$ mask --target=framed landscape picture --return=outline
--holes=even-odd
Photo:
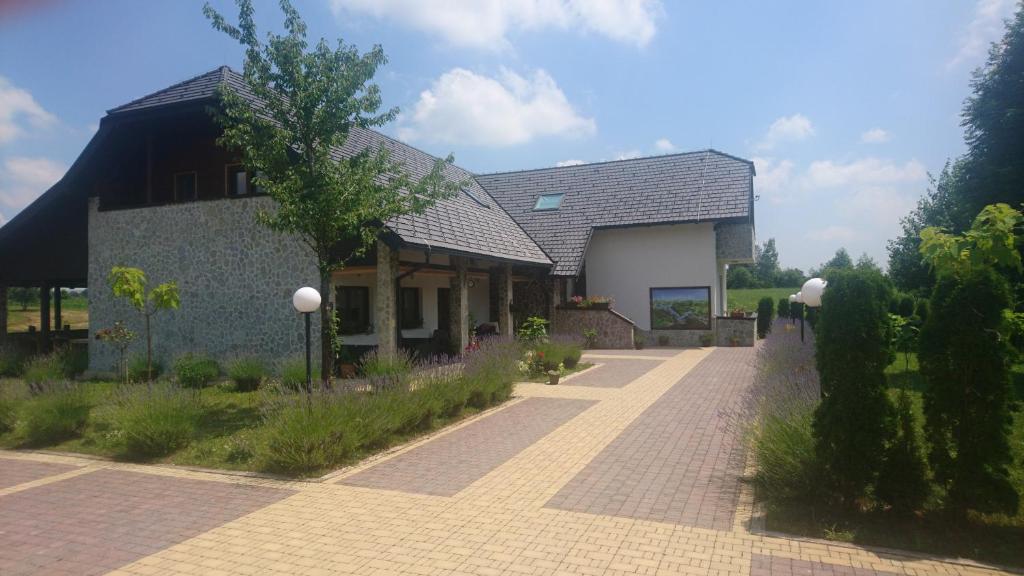
[[[710,301],[710,286],[702,287],[678,287],[650,288],[651,312],[651,330],[711,330]]]

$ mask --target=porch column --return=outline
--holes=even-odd
[[[553,335],[555,332],[555,320],[557,307],[561,304],[562,285],[563,279],[556,277],[549,277],[550,288],[548,316],[549,322],[549,332]]]
[[[450,338],[454,353],[460,356],[469,344],[469,316],[467,263],[465,259],[460,257],[452,257],[455,270],[455,275],[450,279],[449,304],[450,317],[448,321]]]
[[[62,294],[59,286],[54,286],[53,291],[53,302],[54,330],[59,333],[63,330],[62,315]]]
[[[395,354],[398,349],[396,315],[397,317],[396,296],[396,278],[398,274],[398,250],[393,250],[384,241],[377,241],[377,250],[376,294],[375,311],[375,332],[377,336],[379,354]]]
[[[498,287],[497,285],[498,307],[498,334],[504,336],[514,336],[514,328],[512,324],[511,301],[513,292],[512,285],[511,264],[501,264],[497,275]]]
[[[50,286],[47,284],[42,284],[40,291],[40,332],[39,349],[42,353],[48,351],[50,340]]]
[[[0,343],[6,342],[8,331],[8,287],[4,284],[0,284]]]

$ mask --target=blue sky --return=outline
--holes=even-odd
[[[401,107],[402,117],[384,130],[437,155],[454,154],[458,164],[479,173],[711,148],[754,160],[758,240],[776,237],[783,265],[806,269],[826,259],[841,245],[885,263],[885,241],[898,231],[898,220],[927,188],[927,174],[940,171],[946,159],[964,151],[958,113],[969,90],[970,71],[982,62],[989,43],[1002,35],[1002,20],[1013,12],[1013,0],[817,2],[687,2],[644,0],[294,0],[309,24],[311,37],[342,38],[365,49],[380,42],[391,60],[378,76],[387,104]],[[16,2],[0,9],[0,222],[8,220],[63,174],[87,142],[106,109],[223,64],[240,67],[242,52],[237,44],[209,27],[198,1],[139,2],[135,0]],[[257,18],[265,30],[281,24],[276,2],[257,0]],[[213,4],[234,19],[233,2],[217,0]]]

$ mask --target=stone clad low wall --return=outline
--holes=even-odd
[[[720,316],[715,318],[716,330],[716,346],[732,346],[749,347],[753,346],[756,341],[756,316],[741,318],[735,318]]]
[[[591,328],[597,332],[596,348],[605,349],[632,349],[634,345],[634,323],[624,316],[610,309],[592,309],[556,308],[552,325],[552,335],[569,335],[583,339],[583,332]]]

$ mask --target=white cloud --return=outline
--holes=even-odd
[[[0,169],[0,204],[17,211],[26,206],[61,178],[66,170],[66,166],[46,158],[34,157],[10,157],[5,159]]]
[[[504,69],[496,79],[456,67],[438,78],[429,90],[423,91],[410,114],[400,120],[399,136],[404,139],[465,145],[504,146],[523,144],[542,136],[578,137],[593,135],[596,131],[596,122],[576,112],[554,80],[544,70],[538,70],[528,78]]]
[[[923,181],[928,176],[925,167],[918,161],[912,160],[900,165],[886,159],[866,158],[847,163],[838,163],[828,160],[812,162],[808,168],[805,177],[805,185],[811,189],[901,183]]]
[[[331,6],[336,15],[344,13],[360,13],[383,19],[395,20],[403,25],[439,36],[453,46],[481,48],[494,50],[506,48],[510,45],[508,37],[511,32],[547,29],[572,30],[596,33],[618,42],[642,47],[647,45],[656,33],[656,22],[663,12],[660,0],[434,0],[427,2],[420,0],[331,0]]]
[[[826,242],[839,241],[850,241],[856,237],[855,231],[850,226],[834,225],[808,231],[805,235],[807,239]]]
[[[556,167],[563,167],[581,165],[586,163],[585,161],[577,159],[570,159],[556,162]]]
[[[25,134],[27,129],[44,129],[56,123],[56,117],[43,108],[28,91],[14,86],[5,78],[0,75],[0,144],[8,143]]]
[[[1011,0],[978,0],[975,9],[975,15],[960,37],[958,49],[956,53],[946,64],[947,71],[956,68],[961,64],[979,59],[986,54],[989,44],[999,38],[1003,33],[1002,19],[1009,17],[1012,12],[1015,2]]]
[[[633,149],[616,153],[614,160],[625,160],[638,158],[642,156],[642,152],[637,149]]]
[[[669,139],[665,138],[661,138],[655,141],[654,146],[655,150],[662,153],[669,153],[676,152],[678,149]]]
[[[866,131],[861,134],[861,141],[864,143],[882,143],[886,142],[890,139],[890,135],[886,130],[876,127]]]
[[[791,179],[794,163],[787,159],[776,162],[773,158],[753,157],[756,172],[755,183],[755,191],[766,193],[769,201],[775,204],[783,203],[787,198],[787,188],[792,186]]]
[[[780,117],[773,122],[764,136],[755,147],[762,150],[771,150],[781,143],[802,141],[814,135],[815,130],[811,121],[804,115],[798,113],[790,116]]]

